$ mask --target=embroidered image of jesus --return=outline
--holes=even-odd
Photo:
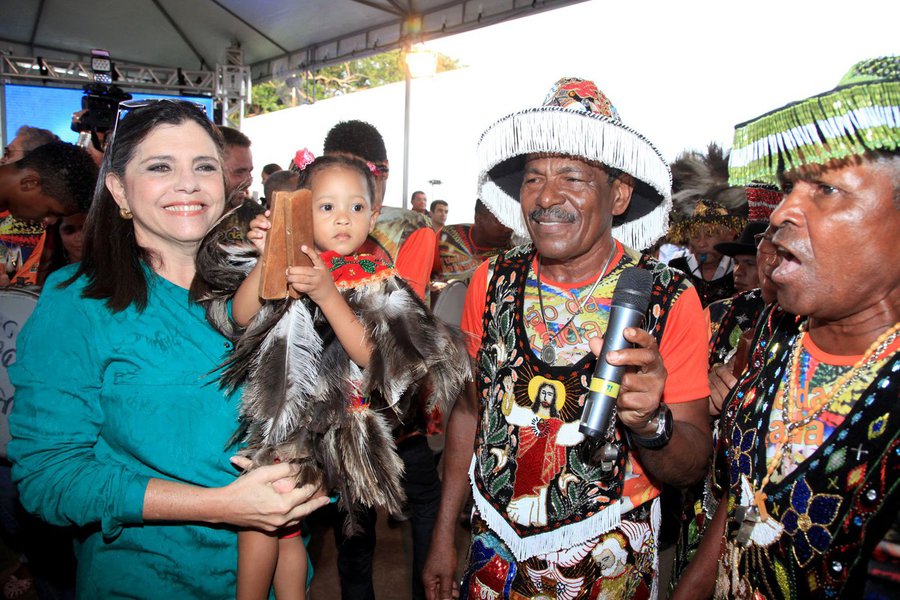
[[[548,490],[552,481],[566,466],[566,447],[580,443],[585,438],[578,430],[578,420],[568,424],[559,418],[560,411],[566,400],[565,387],[562,382],[536,376],[528,384],[529,399],[533,402],[530,409],[514,404],[506,418],[507,422],[518,427],[519,442],[516,457],[516,469],[512,497],[507,507],[507,513],[511,520],[525,526],[543,526],[547,524]]]

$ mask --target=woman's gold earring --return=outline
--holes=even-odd
[[[131,220],[133,217],[133,213],[127,208],[123,207],[119,209],[119,214],[121,218],[127,220]]]

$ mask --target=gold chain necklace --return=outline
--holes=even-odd
[[[818,417],[840,397],[845,388],[853,382],[865,368],[887,350],[900,334],[900,321],[879,336],[869,347],[860,359],[832,385],[821,404],[806,416],[796,421],[791,421],[791,412],[795,407],[796,391],[799,386],[799,374],[803,342],[806,332],[801,332],[796,341],[787,368],[789,376],[788,387],[784,395],[784,432],[781,440],[776,447],[771,463],[754,496],[754,502],[763,520],[768,518],[765,506],[766,494],[762,492],[780,465],[786,452],[786,447],[790,451],[792,434],[797,428],[804,427]],[[795,409],[800,409],[799,402]]]
[[[554,364],[556,357],[556,352],[559,334],[567,328],[582,311],[587,301],[593,294],[597,286],[604,276],[616,252],[616,245],[613,241],[613,247],[606,261],[597,278],[586,295],[579,301],[577,295],[575,297],[578,304],[578,308],[559,330],[555,333],[551,334],[550,330],[545,317],[542,297],[541,270],[541,259],[538,255],[536,278],[537,276],[537,282],[539,305],[541,318],[549,339],[547,343],[541,348],[541,360],[548,364]]]

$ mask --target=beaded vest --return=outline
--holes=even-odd
[[[519,560],[554,552],[587,541],[618,525],[627,453],[620,430],[616,436],[617,455],[613,469],[604,473],[592,458],[597,445],[577,431],[596,357],[590,352],[572,365],[554,366],[544,363],[530,348],[523,318],[524,292],[528,273],[536,253],[531,246],[519,246],[496,257],[487,290],[481,348],[476,359],[480,415],[470,476],[479,513]],[[660,342],[668,314],[683,287],[684,276],[651,259],[626,249],[626,254],[606,277],[617,277],[626,266],[638,266],[653,272],[653,291],[643,326]],[[536,418],[531,411],[536,410],[530,399],[538,386],[546,386],[555,399],[556,411],[548,418]],[[519,464],[529,465],[520,472]]]
[[[799,334],[799,320],[775,306],[765,310],[757,330],[748,369],[733,391],[722,420],[723,431],[716,459],[715,472],[717,488],[728,488],[731,500],[726,535],[728,541],[717,589],[717,596],[750,597],[757,591],[766,597],[803,598],[831,598],[861,595],[871,550],[883,538],[896,514],[900,492],[900,354],[888,359],[857,399],[843,421],[813,454],[781,481],[764,486],[766,511],[776,523],[767,538],[758,537],[742,548],[734,540],[741,525],[736,517],[736,504],[747,504],[748,488],[755,491],[766,473],[766,438],[773,401]]]
[[[728,299],[715,302],[708,306],[710,313],[711,331],[709,361],[710,367],[717,363],[724,362],[733,349],[737,347],[738,341],[742,333],[755,327],[758,319],[764,307],[764,303],[760,289],[756,288],[736,295]]]

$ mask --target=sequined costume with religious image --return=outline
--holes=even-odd
[[[609,268],[584,306],[589,313],[558,331],[545,330],[540,320],[527,317],[536,306],[536,285],[552,288],[546,281],[538,282],[534,272],[535,254],[530,246],[515,248],[492,261],[490,281],[480,282],[488,264],[479,269],[469,287],[488,286],[483,315],[478,384],[481,412],[471,473],[476,509],[473,521],[473,549],[463,580],[464,597],[536,598],[553,590],[556,598],[575,599],[614,598],[649,598],[655,594],[657,538],[659,523],[658,488],[643,470],[617,430],[614,461],[608,467],[591,458],[596,448],[577,429],[596,357],[586,349],[587,338],[600,333],[608,320],[610,296],[623,269],[637,265],[652,271],[655,285],[644,325],[659,341],[670,323],[678,327],[686,309],[680,302],[690,295],[699,313],[699,300],[680,274],[618,244]],[[557,361],[547,364],[541,349],[558,333],[561,342]],[[547,305],[558,311],[564,309],[548,298]],[[697,392],[684,390],[685,399]]]
[[[884,538],[895,517],[900,499],[900,404],[896,401],[900,392],[900,340],[894,327],[853,364],[817,349],[801,326],[802,320],[775,307],[767,309],[756,335],[749,367],[733,391],[722,419],[722,434],[715,462],[715,490],[727,491],[729,500],[723,559],[718,567],[717,598],[785,597],[792,598],[854,597],[861,594],[873,548]]]

